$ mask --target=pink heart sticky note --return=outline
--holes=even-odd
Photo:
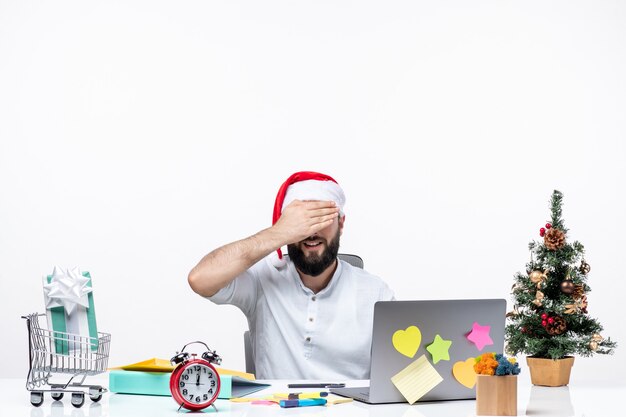
[[[483,349],[487,345],[492,345],[493,342],[489,334],[490,332],[490,325],[482,326],[474,321],[472,331],[467,335],[467,339],[475,344],[479,351]]]
[[[471,357],[463,361],[461,361],[454,363],[452,372],[456,380],[467,388],[472,389],[476,383],[477,378],[474,369],[475,358]]]

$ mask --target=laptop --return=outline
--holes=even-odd
[[[463,362],[487,352],[503,353],[506,306],[506,299],[474,299],[468,300],[381,301],[376,303],[374,309],[373,332],[370,369],[370,387],[334,388],[330,392],[343,396],[352,398],[369,404],[396,403],[407,401],[391,381],[392,377],[404,369],[423,355],[444,380],[437,385],[417,401],[429,401],[475,399],[475,386],[468,387],[469,383],[457,372],[466,385],[459,382],[453,373],[453,366],[458,362]],[[411,357],[401,353],[395,348],[392,340],[395,332],[399,330],[407,331],[410,326],[418,327],[421,337],[416,353]],[[425,348],[433,343],[437,334],[442,339],[452,342],[448,349],[449,360],[442,359],[440,354],[435,364],[433,355]],[[479,350],[480,341],[475,343],[467,339],[477,324],[475,335],[482,331],[483,336],[489,326],[487,334],[494,343],[485,345]]]

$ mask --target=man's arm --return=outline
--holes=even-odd
[[[203,296],[208,297],[212,296],[253,265],[272,252],[283,246],[301,241],[330,225],[340,212],[333,201],[303,201],[295,200],[286,207],[276,224],[249,237],[226,245],[214,250],[202,258],[198,264],[191,270],[188,276],[188,281],[193,291]]]

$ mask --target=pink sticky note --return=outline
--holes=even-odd
[[[277,404],[277,402],[268,400],[254,400],[256,401],[252,401],[251,404],[256,405],[272,405]]]
[[[482,326],[474,321],[472,331],[467,335],[467,339],[475,344],[479,351],[483,349],[487,345],[492,345],[493,342],[489,334],[490,332],[490,325]]]

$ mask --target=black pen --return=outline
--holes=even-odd
[[[288,388],[341,388],[345,387],[345,383],[291,383],[293,384],[288,384]]]

